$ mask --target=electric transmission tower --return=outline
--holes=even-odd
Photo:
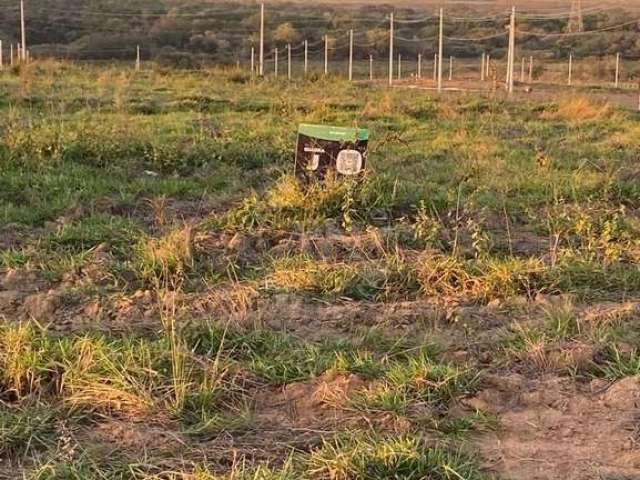
[[[571,9],[567,31],[572,33],[575,32],[582,32],[584,27],[583,21],[582,6],[582,0],[572,0]]]

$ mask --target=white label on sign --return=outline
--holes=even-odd
[[[320,158],[320,154],[315,152],[312,156],[312,157],[308,163],[307,162],[306,168],[307,170],[314,171],[318,169],[319,165]]]
[[[363,158],[361,153],[355,150],[343,150],[339,152],[336,162],[336,167],[338,172],[343,175],[355,175],[361,172],[363,165]]]

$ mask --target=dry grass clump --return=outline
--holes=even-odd
[[[419,262],[417,268],[417,274],[421,289],[424,294],[431,297],[440,297],[461,298],[484,302],[519,295],[525,295],[532,296],[539,288],[539,284],[546,270],[541,260],[532,258],[528,259],[483,260],[465,261],[457,258],[431,254],[426,254]]]
[[[547,111],[543,114],[543,118],[564,121],[575,124],[611,119],[615,112],[614,108],[608,103],[598,103],[587,97],[581,96],[570,96],[572,97],[563,98],[559,101],[556,108],[551,111]]]
[[[42,354],[34,340],[35,333],[33,327],[26,324],[0,330],[0,389],[18,396],[24,395],[37,389],[39,378],[37,367]]]
[[[362,116],[371,119],[382,118],[387,117],[393,114],[395,110],[394,99],[391,93],[387,92],[377,99],[368,101],[365,105],[362,111]]]
[[[207,306],[226,317],[240,318],[244,318],[251,309],[259,296],[258,292],[253,286],[236,283],[231,283],[225,287],[218,285],[213,286],[208,293],[207,300]]]
[[[57,338],[34,324],[0,327],[0,398],[19,401],[36,398],[43,401],[50,401],[82,414],[116,415],[131,418],[173,418],[179,420],[190,414],[193,409],[219,413],[215,403],[222,388],[221,381],[226,372],[223,360],[213,351],[214,358],[196,358],[186,346],[181,330],[165,318],[165,335],[154,339],[137,338],[125,339],[97,335],[73,336]],[[197,408],[187,403],[196,398]],[[170,311],[167,316],[175,315]]]
[[[193,229],[189,225],[182,228],[174,230],[162,237],[143,240],[138,247],[138,266],[143,278],[152,278],[158,275],[165,276],[171,274],[180,274],[188,270],[193,260]]]
[[[548,267],[538,258],[482,259],[465,260],[455,257],[429,252],[418,258],[406,258],[399,254],[385,254],[381,259],[351,263],[322,261],[306,256],[287,257],[274,260],[270,273],[263,279],[266,289],[296,293],[310,293],[328,297],[346,297],[354,299],[374,299],[380,301],[413,298],[418,292],[430,298],[451,299],[484,303],[497,299],[503,299],[521,295],[533,298],[538,292],[552,287],[553,278]]]
[[[306,208],[305,193],[301,187],[300,183],[293,176],[282,176],[276,183],[267,193],[266,198],[266,202],[271,208],[280,209],[295,208],[293,209]]]
[[[627,125],[624,131],[615,133],[611,136],[610,141],[613,146],[619,147],[636,148],[634,149],[640,148],[640,125],[635,124]]]
[[[443,120],[449,121],[453,121],[458,119],[462,116],[457,108],[450,102],[438,102],[438,113],[439,111],[438,117]]]
[[[306,256],[281,258],[274,262],[273,271],[265,278],[265,285],[271,289],[290,292],[299,292],[318,293],[324,296],[339,296],[350,291],[358,283],[359,271],[357,265],[344,263],[333,263],[322,261],[318,261]]]
[[[554,303],[544,310],[544,318],[532,325],[516,324],[512,337],[506,340],[505,347],[507,354],[519,361],[524,368],[532,368],[538,371],[552,372],[573,371],[589,367],[597,352],[596,344],[605,333],[605,329],[594,323],[587,322],[576,309],[570,299],[563,299],[562,301]]]
[[[353,299],[385,301],[411,297],[419,290],[415,269],[406,258],[399,254],[387,253],[380,259],[347,263],[317,260],[305,255],[283,258],[274,260],[271,272],[264,278],[266,289],[295,293],[309,293],[328,298],[339,298],[343,297]]]

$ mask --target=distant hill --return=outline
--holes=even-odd
[[[257,43],[259,2],[253,0],[241,1],[219,0],[201,1],[151,0],[28,0],[27,5],[28,44],[35,55],[52,55],[86,59],[131,59],[137,45],[141,45],[144,57],[188,66],[210,61],[231,63],[239,59],[247,59],[252,45]],[[386,55],[388,39],[388,13],[394,9],[400,21],[397,26],[397,50],[411,57],[419,52],[430,55],[435,51],[436,19],[423,18],[435,14],[435,6],[444,5],[448,18],[458,17],[455,22],[447,21],[445,34],[452,39],[480,39],[447,41],[447,54],[462,58],[479,56],[484,50],[496,57],[504,55],[506,44],[505,30],[506,12],[513,2],[478,0],[453,1],[405,0],[390,2],[370,0],[328,0],[323,4],[300,1],[270,0],[267,4],[267,50],[290,43],[297,49],[303,39],[308,39],[315,50],[325,33],[331,37],[333,59],[347,56],[346,31],[354,28],[359,54]],[[620,51],[628,58],[640,58],[640,25],[632,20],[640,7],[640,0],[600,2],[584,0],[584,23],[587,30],[607,29],[612,26],[624,25],[618,29],[581,37],[557,37],[566,30],[570,1],[532,0],[513,0],[519,9],[518,28],[536,35],[519,35],[518,48],[524,52],[534,52],[539,56],[562,58],[573,52],[575,56],[608,55]],[[19,14],[16,1],[0,0],[0,38],[6,46],[19,42]]]

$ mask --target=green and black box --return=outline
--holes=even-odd
[[[303,124],[299,125],[295,164],[295,173],[298,178],[304,181],[322,180],[331,172],[338,176],[355,176],[362,175],[366,167],[368,156],[368,148],[369,132],[365,129]]]

